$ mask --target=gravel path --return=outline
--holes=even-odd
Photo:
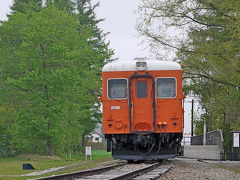
[[[240,174],[234,172],[226,169],[220,168],[219,169],[219,165],[202,162],[200,162],[194,159],[187,159],[175,158],[177,159],[169,160],[166,162],[164,162],[164,164],[173,165],[173,168],[168,172],[160,177],[158,180],[240,180]]]

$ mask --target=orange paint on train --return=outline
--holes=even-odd
[[[103,103],[103,121],[102,125],[104,134],[119,134],[142,133],[183,133],[183,100],[184,96],[182,92],[182,70],[159,70],[157,71],[120,71],[102,72],[102,84],[103,90],[102,96],[100,99]],[[137,78],[129,79],[134,74],[148,74],[154,77],[154,85],[156,85],[157,78],[176,78],[176,97],[168,98],[158,98],[155,89],[153,93],[153,79],[149,78]],[[124,99],[112,99],[108,98],[108,80],[113,78],[122,79],[127,79],[129,86],[129,80],[131,85],[131,89],[128,94],[128,97]],[[137,94],[136,85],[137,83],[143,87],[147,84],[147,91],[142,98],[136,98]],[[129,106],[129,97],[132,107]]]

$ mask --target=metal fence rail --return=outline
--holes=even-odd
[[[221,130],[215,130],[217,131],[213,131],[206,133],[206,145],[217,145],[222,146],[223,139],[222,132]],[[203,135],[198,135],[200,136],[195,136],[191,137],[191,145],[203,145]]]
[[[225,153],[220,153],[221,160],[225,160],[236,161],[240,161],[240,152],[223,152]]]

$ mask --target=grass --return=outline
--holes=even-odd
[[[35,155],[28,155],[20,156],[12,158],[0,158],[0,179],[2,180],[19,179],[26,179],[40,177],[49,175],[58,174],[75,171],[78,170],[86,169],[95,167],[102,162],[112,160],[111,155],[111,153],[109,153],[104,150],[97,150],[93,152],[92,156],[93,160],[91,161],[85,161],[85,157],[74,157],[70,159],[68,158],[50,157]],[[26,174],[32,172],[48,169],[53,167],[66,166],[71,164],[71,168],[67,170],[54,172],[42,175],[43,176],[25,177],[20,176],[18,175]],[[22,164],[24,163],[31,163],[35,169],[36,170],[22,170]]]
[[[223,165],[219,165],[216,167],[223,169],[235,172],[236,173],[240,174],[240,165],[239,164],[235,165],[229,165],[225,164]]]
[[[111,157],[111,153],[106,151],[107,150],[95,150],[97,151],[93,151],[92,155],[94,159],[104,158],[107,157]]]

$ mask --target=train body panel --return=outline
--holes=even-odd
[[[102,97],[100,98],[103,103],[103,131],[108,142],[108,150],[112,150],[113,157],[120,159],[146,159],[170,157],[174,156],[181,141],[183,130],[183,100],[184,96],[182,93],[182,71],[179,65],[176,63],[156,61],[127,61],[123,62],[108,63],[103,69],[102,76]],[[148,66],[138,68],[139,63],[144,63]]]
[[[136,131],[164,132],[170,133],[171,132],[183,132],[183,116],[182,101],[183,97],[182,92],[182,81],[181,76],[182,72],[178,70],[176,71],[151,71],[137,73],[140,75],[144,75],[146,73],[153,76],[155,82],[156,84],[157,79],[164,78],[164,77],[176,79],[177,89],[176,87],[177,93],[175,98],[157,98],[155,92],[155,121],[154,123],[153,110],[154,112],[153,106],[150,105],[154,103],[151,98],[152,82],[153,80],[149,78],[143,78],[128,80],[137,71],[129,72],[102,72],[103,82],[103,93],[102,97],[103,105],[103,130],[104,134],[115,134],[128,133]],[[131,114],[132,118],[132,123],[130,120],[129,98],[115,99],[110,99],[108,96],[108,80],[113,80],[115,79],[126,79],[128,86],[131,80],[132,87],[130,91],[132,103],[132,110]],[[137,92],[136,87],[138,82],[143,82],[145,81],[147,85],[147,98],[137,98]],[[137,128],[142,124],[146,123],[146,129],[141,130],[141,127]]]

